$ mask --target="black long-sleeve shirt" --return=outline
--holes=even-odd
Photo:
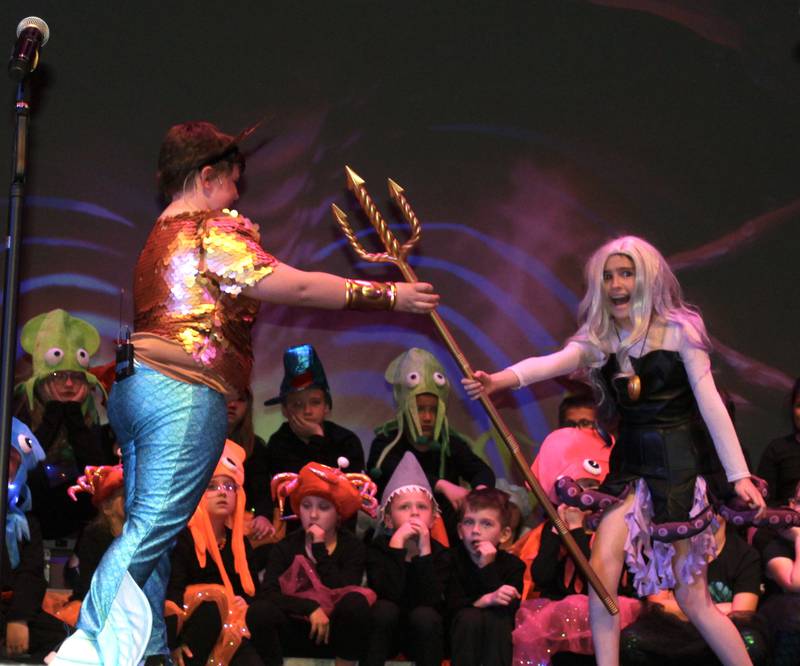
[[[178,536],[175,547],[171,555],[171,572],[167,590],[166,598],[176,603],[179,607],[183,607],[185,590],[188,586],[198,584],[215,584],[222,585],[223,581],[218,568],[211,555],[207,554],[205,567],[200,566],[195,550],[195,543],[190,530],[186,527]],[[226,528],[226,542],[220,552],[222,562],[231,584],[234,595],[243,597],[248,603],[252,600],[244,591],[238,574],[235,570],[235,564],[231,541],[232,532]],[[190,618],[183,626],[180,636],[180,643],[185,644],[191,648],[196,642],[198,634],[206,630],[202,623],[193,623]],[[174,648],[178,642],[175,634],[176,622],[167,622],[169,645]],[[251,573],[255,571],[252,558],[253,552],[246,538],[243,544]]]
[[[13,594],[9,600],[2,600],[5,621],[30,621],[40,610],[47,586],[44,576],[44,554],[41,531],[36,517],[31,513],[26,514],[29,527],[30,539],[19,541],[18,546],[20,559],[17,567],[12,570],[6,545],[2,546],[2,581],[0,585],[3,591],[9,591]]]
[[[364,470],[364,455],[361,443],[357,435],[351,431],[331,421],[323,421],[323,436],[312,436],[307,443],[300,439],[291,429],[288,422],[284,422],[270,438],[265,447],[259,439],[255,443],[252,455],[245,464],[246,491],[249,507],[254,507],[256,515],[263,515],[271,520],[273,516],[273,504],[270,494],[270,482],[275,474],[287,472],[298,473],[302,467],[310,462],[316,462],[336,468],[339,457],[344,456],[349,462],[348,472],[360,472]]]
[[[426,556],[417,556],[406,562],[404,548],[396,548],[389,546],[390,537],[381,535],[370,544],[367,551],[367,574],[369,587],[373,589],[379,598],[395,602],[402,610],[409,611],[419,606],[442,607],[444,602],[444,594],[449,582],[451,567],[450,551],[435,540],[431,539],[431,554]]]
[[[485,594],[493,592],[503,585],[512,585],[522,594],[525,564],[517,557],[503,550],[498,550],[494,561],[482,568],[477,566],[472,559],[461,541],[450,550],[453,568],[446,594],[446,599],[449,612],[453,615],[462,608],[470,606]],[[512,618],[519,607],[519,601],[515,601],[507,606],[495,606],[494,608],[506,611]]]
[[[562,543],[559,535],[553,532],[552,525],[548,520],[543,526],[539,551],[531,564],[531,577],[536,589],[543,597],[555,600],[559,600],[571,594],[582,593],[588,593],[586,581],[576,567],[570,580],[565,583],[565,567],[568,555],[562,552]],[[580,527],[569,531],[587,559],[590,555],[590,543],[591,535]],[[576,583],[581,580],[580,589],[576,589]]]
[[[28,474],[28,483],[33,499],[33,510],[39,520],[43,536],[50,539],[61,538],[71,535],[87,524],[96,513],[88,494],[80,494],[75,502],[65,492],[83,472],[87,465],[115,464],[116,460],[113,455],[111,431],[97,424],[88,424],[81,408],[81,403],[50,401],[45,404],[40,424],[33,432],[47,455],[47,460]],[[54,447],[62,432],[72,454],[59,461],[54,458]],[[18,418],[30,424],[30,414],[20,406]]]
[[[352,585],[361,585],[365,571],[366,545],[348,530],[340,528],[337,532],[337,541],[335,549],[329,554],[324,543],[314,543],[311,550],[316,563],[314,567],[322,583],[329,588],[337,588]],[[284,539],[273,546],[265,572],[262,589],[257,596],[268,599],[287,614],[307,617],[320,606],[316,601],[299,597],[284,595],[281,591],[279,578],[291,565],[297,555],[306,555],[305,544],[306,535],[304,531],[298,530],[287,535]]]
[[[767,481],[769,487],[768,504],[773,505],[786,505],[789,499],[794,497],[795,488],[800,479],[800,444],[795,433],[779,438],[770,442],[764,451],[758,467],[757,475]]]

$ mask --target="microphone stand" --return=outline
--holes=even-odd
[[[8,499],[8,465],[11,442],[12,405],[17,341],[17,308],[19,284],[19,257],[21,233],[21,221],[24,199],[24,190],[27,162],[28,130],[30,111],[24,78],[18,83],[15,107],[15,128],[8,215],[8,235],[6,241],[6,267],[3,294],[2,321],[2,374],[0,378],[0,404],[2,411],[0,422],[0,577],[2,577],[2,552],[5,548],[7,503]]]

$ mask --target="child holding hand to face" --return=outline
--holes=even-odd
[[[519,604],[525,566],[520,559],[508,552],[498,548],[501,541],[509,535],[511,516],[508,495],[492,487],[470,491],[466,497],[459,516],[458,531],[461,541],[452,550],[452,570],[449,587],[446,595],[451,617],[451,660],[454,666],[506,666],[511,663],[512,653],[511,635],[514,628],[514,617]]]
[[[379,666],[400,652],[421,666],[439,666],[444,655],[443,622],[444,591],[449,577],[450,565],[449,551],[432,535],[438,514],[438,507],[425,474],[415,456],[406,451],[385,488],[380,508],[387,534],[378,535],[368,549],[367,570],[369,584],[379,597],[373,608],[373,630],[365,666]]]
[[[374,516],[376,505],[374,484],[364,474],[345,474],[340,470],[313,462],[304,466],[298,474],[288,473],[277,475],[272,482],[273,495],[277,497],[282,512],[284,498],[289,498],[292,509],[300,520],[301,528],[290,533],[271,549],[262,588],[247,614],[247,623],[260,656],[268,666],[281,664],[283,656],[335,658],[338,666],[353,664],[363,656],[370,632],[369,607],[376,597],[371,590],[360,587],[365,569],[366,547],[353,533],[341,526],[342,522],[352,517],[360,508]]]

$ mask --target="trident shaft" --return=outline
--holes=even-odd
[[[361,244],[352,229],[345,213],[336,205],[332,204],[333,215],[357,255],[365,261],[376,263],[391,263],[397,266],[407,282],[418,282],[417,276],[405,259],[420,239],[422,226],[405,196],[403,188],[392,180],[388,180],[390,197],[400,209],[411,230],[411,234],[407,241],[401,245],[386,223],[366,189],[365,182],[351,168],[346,166],[347,186],[354,194],[379,236],[385,248],[385,253],[369,253]],[[516,439],[487,395],[481,395],[480,402],[508,449],[532,492],[551,520],[570,555],[611,614],[618,614],[618,608],[591,567],[539,483],[532,473]],[[440,315],[434,310],[430,315],[440,335],[466,377],[473,377],[473,371],[468,361]]]

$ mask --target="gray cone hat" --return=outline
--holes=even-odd
[[[420,489],[429,494],[433,502],[434,508],[438,510],[438,506],[434,498],[433,493],[427,478],[416,457],[408,450],[395,469],[385,488],[381,500],[380,509],[382,513],[394,496],[406,490]]]

